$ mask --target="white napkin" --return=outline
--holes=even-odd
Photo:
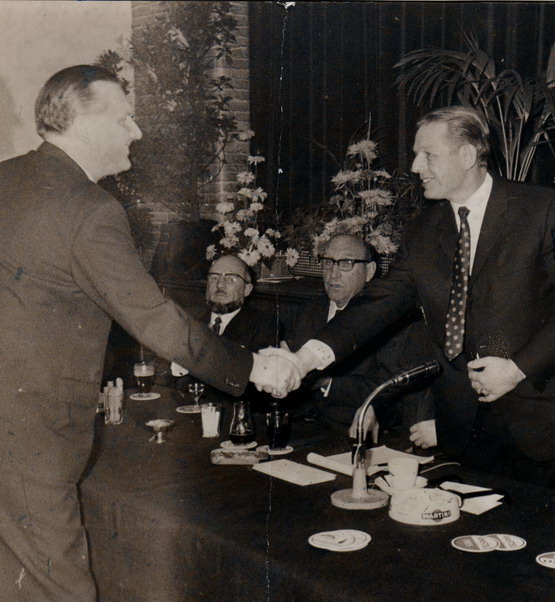
[[[307,485],[334,480],[337,475],[288,460],[283,459],[254,465],[253,469],[258,471],[289,482],[300,485]]]
[[[497,494],[493,494],[464,500],[461,510],[472,514],[479,515],[500,505],[503,495]],[[478,491],[486,491],[488,488],[446,481],[441,484],[440,488],[447,489],[461,493],[468,493]]]

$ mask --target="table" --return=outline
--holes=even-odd
[[[331,506],[330,493],[351,485],[351,479],[341,474],[332,482],[302,487],[263,475],[245,466],[211,465],[209,453],[221,440],[201,438],[200,415],[177,414],[175,408],[182,400],[173,400],[171,391],[161,389],[162,399],[145,402],[126,400],[124,423],[115,427],[98,423],[97,442],[91,465],[81,487],[86,528],[89,532],[93,570],[98,581],[100,601],[166,602],[195,600],[222,601],[311,601],[488,600],[552,600],[555,592],[555,571],[539,566],[534,559],[541,552],[555,551],[554,531],[555,491],[465,470],[458,470],[468,483],[507,489],[514,500],[478,517],[464,513],[457,522],[432,528],[399,524],[388,517],[387,510],[349,511]],[[296,451],[287,458],[307,464],[306,455],[311,451],[327,454],[348,451],[348,442],[316,423],[296,422],[290,440]],[[520,551],[474,554],[458,551],[450,545],[451,539],[461,534],[511,533],[525,538],[529,545]],[[311,547],[306,541],[312,533],[341,528],[361,529],[373,536],[369,546],[356,552],[335,553]],[[175,427],[166,446],[149,443],[150,430],[144,425],[150,418],[175,418]],[[228,407],[223,418],[224,429],[229,426],[232,410]],[[259,430],[258,442],[266,443],[263,431]]]

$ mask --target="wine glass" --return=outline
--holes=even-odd
[[[205,391],[205,387],[203,383],[196,381],[194,381],[188,385],[188,392],[194,397],[195,403],[194,405],[188,405],[180,406],[177,410],[178,412],[187,413],[200,413],[201,411],[199,401]]]
[[[196,405],[200,413],[200,408],[199,401],[204,393],[205,388],[204,384],[197,381],[193,382],[188,385],[188,390],[191,395],[193,395],[195,401],[195,405]]]

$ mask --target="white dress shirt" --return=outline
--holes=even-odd
[[[209,327],[212,329],[215,321],[217,317],[220,317],[221,321],[220,329],[219,334],[222,335],[230,321],[238,314],[241,308],[240,308],[232,312],[224,314],[219,314],[212,312],[210,318]]]
[[[463,206],[469,209],[469,213],[467,219],[470,231],[470,270],[471,272],[474,260],[479,237],[488,201],[491,193],[493,182],[492,178],[488,172],[480,187],[463,203],[451,203],[454,212],[458,230],[460,230],[460,218],[458,214],[458,209]]]

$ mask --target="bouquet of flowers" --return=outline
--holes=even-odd
[[[221,233],[221,237],[218,243],[207,246],[206,256],[209,261],[221,254],[235,254],[253,268],[263,262],[269,268],[276,252],[283,247],[281,232],[275,227],[269,227],[274,221],[266,205],[267,193],[256,184],[258,165],[266,160],[264,156],[258,155],[248,155],[246,169],[236,174],[237,191],[225,201],[216,205],[217,219],[218,223],[213,227],[213,231]],[[292,267],[297,263],[299,255],[295,249],[289,248],[285,252],[285,259],[287,266]],[[244,140],[253,136],[254,132],[250,130],[239,135]]]
[[[340,234],[353,234],[361,237],[381,256],[390,256],[397,251],[405,221],[413,215],[420,205],[420,196],[413,177],[396,173],[392,175],[383,169],[374,166],[378,157],[378,144],[369,138],[370,126],[365,136],[353,142],[348,146],[344,167],[332,179],[333,193],[329,201],[310,211],[303,208],[286,230],[287,240],[294,246],[311,250],[313,256],[321,255],[327,242],[333,237]]]

